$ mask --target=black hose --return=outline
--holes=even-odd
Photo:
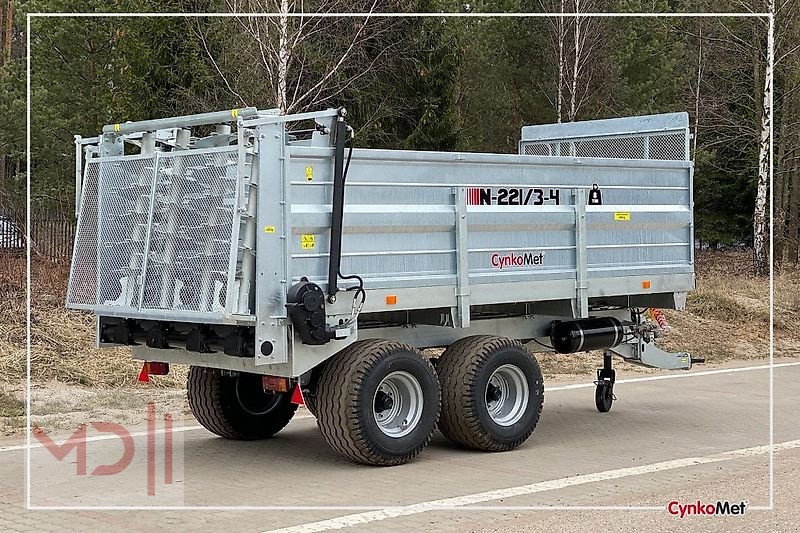
[[[362,298],[362,306],[366,298],[366,294],[364,288],[363,278],[357,275],[343,275],[339,269],[338,273],[338,277],[342,279],[356,279],[359,283],[358,287],[352,287],[347,289],[348,291],[357,289],[356,295],[353,297],[356,298],[360,295]],[[344,168],[342,178],[342,182],[345,184],[353,152],[353,144],[351,139],[346,162]]]
[[[333,194],[332,205],[328,281],[327,293],[331,302],[338,291],[338,278],[341,259],[341,248],[344,202],[344,184],[345,172],[343,168],[344,164],[344,150],[347,132],[347,125],[342,114],[338,118],[335,124]]]

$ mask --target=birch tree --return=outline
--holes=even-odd
[[[585,34],[582,38],[582,25],[584,24],[585,18],[580,17],[580,11],[581,7],[580,0],[574,0],[574,4],[575,12],[573,25],[574,33],[574,45],[573,64],[570,95],[570,107],[568,113],[568,121],[574,121],[577,114],[577,106],[578,78],[582,63],[582,52],[585,53],[584,46]]]
[[[754,247],[754,265],[756,273],[760,275],[765,275],[769,272],[770,263],[768,221],[767,207],[772,165],[772,129],[774,57],[774,19],[770,19],[768,23],[767,54],[764,70],[764,85],[761,112],[761,125],[759,141],[758,172],[756,197],[753,221]],[[767,0],[767,8],[769,13],[776,13],[775,0]]]
[[[756,274],[765,275],[769,270],[770,261],[768,245],[767,212],[767,197],[769,188],[771,159],[772,155],[770,146],[771,136],[772,107],[773,89],[772,85],[773,79],[773,49],[771,45],[768,48],[764,74],[764,88],[761,111],[761,126],[759,144],[759,154],[758,175],[755,207],[753,220],[754,242],[754,259]],[[768,0],[770,12],[774,12],[774,0]],[[769,40],[772,40],[773,27],[770,20],[769,29]]]
[[[556,122],[575,121],[590,92],[593,75],[591,67],[595,59],[595,52],[601,36],[601,27],[597,19],[580,15],[585,12],[603,10],[596,2],[590,4],[590,0],[556,0],[552,2],[541,0],[542,9],[560,16],[549,18],[549,30],[553,52],[556,57],[555,66],[556,73],[555,94],[551,101],[556,109]],[[566,8],[571,8],[572,12],[567,12]]]
[[[556,64],[557,76],[557,80],[555,88],[555,98],[551,101],[554,103],[556,112],[556,121],[561,124],[563,117],[563,107],[566,61],[566,55],[567,25],[565,21],[565,8],[566,0],[557,0],[557,6],[549,5],[544,1],[540,2],[542,7],[545,11],[549,11],[556,6],[560,16],[549,18],[549,32],[553,48],[557,56]]]
[[[379,8],[378,0],[349,1],[343,0],[324,0],[313,4],[313,11],[301,0],[225,0],[225,7],[232,12],[263,12],[277,14],[270,17],[242,15],[216,26],[198,23],[196,31],[208,58],[229,93],[242,105],[264,105],[265,99],[285,114],[330,104],[340,95],[380,66],[392,48],[391,44],[380,50],[371,49],[369,45],[391,29],[387,19],[372,16]],[[209,43],[219,41],[219,32],[228,32],[236,37],[229,40],[230,46],[215,50]],[[349,11],[367,14],[362,18],[327,18],[316,16]],[[217,32],[217,39],[208,37],[210,32]]]
[[[694,109],[695,113],[692,142],[692,155],[696,157],[697,151],[697,146],[699,135],[701,100],[701,89],[704,63],[703,52],[703,29],[701,24],[699,29],[698,36],[697,63],[696,76],[694,92]]]

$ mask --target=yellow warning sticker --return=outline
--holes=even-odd
[[[311,181],[313,181],[313,169],[311,166],[307,166],[305,170],[306,180],[310,182]]]
[[[267,233],[275,233],[276,231],[276,230],[275,226],[265,226],[264,228],[264,232]]]
[[[301,237],[301,249],[315,249],[315,235],[311,234],[302,234]]]
[[[614,215],[614,220],[617,221],[629,221],[630,219],[630,213],[628,212],[615,212]]]

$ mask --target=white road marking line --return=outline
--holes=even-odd
[[[574,476],[513,487],[395,507],[388,507],[381,510],[364,512],[272,530],[266,533],[311,533],[342,529],[398,517],[418,514],[431,511],[458,509],[462,511],[470,509],[462,507],[474,504],[556,490],[579,485],[671,470],[699,465],[729,461],[737,458],[759,456],[769,452],[770,446],[764,445],[719,453],[707,456],[686,458]],[[773,451],[800,448],[800,440],[793,440],[773,445]]]
[[[692,371],[678,371],[679,373],[635,378],[617,379],[615,383],[631,383],[695,377],[742,372],[749,371],[770,369],[770,364],[736,368],[710,370],[694,372]],[[594,381],[591,383],[573,384],[560,386],[545,387],[545,392],[595,387]],[[800,362],[790,362],[771,365],[775,369],[779,368],[800,366]]]
[[[636,378],[618,379],[615,383],[631,383],[695,377],[759,370],[769,369],[771,365],[759,365],[757,366],[734,368],[682,373]],[[546,392],[596,387],[592,381],[591,383],[572,384],[560,386],[546,387]],[[27,449],[27,445],[13,445],[11,446],[0,447],[0,453],[5,452],[23,450]],[[110,434],[109,436],[99,436],[87,438],[87,442],[114,439],[119,438]],[[774,364],[773,368],[779,368],[800,366],[800,362],[783,363]],[[192,431],[204,429],[202,426],[186,426],[188,427],[174,429],[173,431]],[[314,418],[312,414],[296,416],[294,419]],[[135,437],[140,436],[145,436],[147,432],[139,432],[130,434]],[[30,448],[42,448],[43,444],[32,444]]]
[[[119,439],[118,435],[98,435],[85,438],[86,442],[91,442],[109,440]],[[173,433],[193,431],[205,429],[203,426],[197,425],[192,426],[176,427],[172,428]],[[24,450],[29,447],[24,444],[19,445],[15,445],[0,447],[0,453],[4,452]],[[147,431],[130,432],[131,437],[140,437],[148,435]],[[313,418],[313,415],[300,415],[293,418],[300,419]],[[42,448],[45,446],[40,443],[30,445],[31,449]],[[162,434],[166,432],[162,428],[154,431],[155,434]],[[55,441],[57,445],[61,445],[66,441],[62,440],[60,441]]]
[[[86,437],[85,442],[91,442],[118,439],[120,438],[116,435],[100,435],[96,436]],[[0,447],[0,452],[23,450],[27,449],[28,445],[16,445],[12,446]],[[193,431],[199,429],[203,429],[202,426],[188,426],[173,428],[171,432],[180,432]],[[129,436],[133,437],[147,436],[147,431],[141,431],[139,432],[131,432]],[[30,449],[41,448],[45,446],[40,443],[30,445]],[[165,433],[165,430],[161,429],[153,431],[156,434],[161,434]],[[62,445],[66,441],[55,441],[58,445]]]

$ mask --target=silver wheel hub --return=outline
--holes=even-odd
[[[530,394],[528,383],[524,373],[518,366],[507,364],[499,367],[492,373],[486,387],[485,396],[486,406],[491,419],[500,426],[511,426],[520,420],[525,413],[527,407]]]
[[[393,438],[399,438],[405,436],[415,429],[421,419],[424,402],[422,388],[418,380],[408,372],[402,371],[394,371],[386,376],[380,383],[373,398],[373,414],[378,427],[382,433]]]

